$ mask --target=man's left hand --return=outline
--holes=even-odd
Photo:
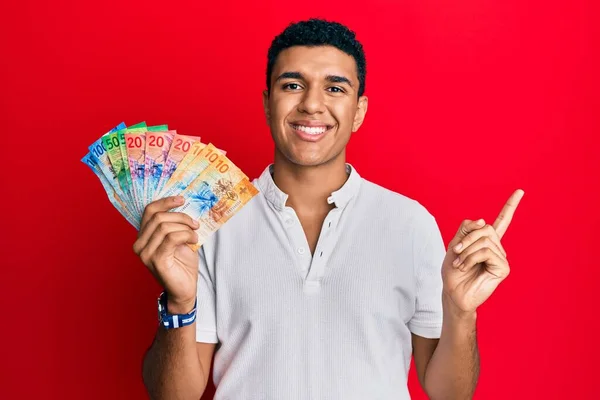
[[[458,311],[467,313],[474,312],[480,304],[486,301],[500,283],[509,275],[510,269],[505,252],[500,241],[507,229],[518,205],[525,192],[519,189],[514,192],[503,208],[493,225],[487,225],[483,219],[476,221],[464,220],[455,236],[449,244],[447,253],[444,259],[442,269],[444,294],[449,298]]]

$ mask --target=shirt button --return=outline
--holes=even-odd
[[[301,255],[305,253],[305,249],[301,247],[297,249],[298,253],[301,254]]]

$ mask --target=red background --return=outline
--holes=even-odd
[[[260,104],[269,41],[291,21],[318,15],[339,20],[354,29],[365,46],[368,63],[367,88],[370,104],[365,124],[349,143],[348,158],[366,178],[421,201],[436,217],[448,243],[463,218],[493,220],[510,194],[519,187],[527,192],[503,241],[513,273],[480,309],[478,325],[482,368],[476,399],[559,399],[592,397],[598,374],[597,315],[599,192],[598,7],[590,1],[475,1],[261,2],[179,2],[149,1],[56,2],[12,1],[0,5],[0,104],[3,154],[9,158],[1,172],[2,353],[1,394],[2,399],[141,399],[146,397],[141,381],[141,359],[155,332],[158,286],[130,249],[137,234],[109,203],[98,180],[80,160],[91,143],[118,122],[166,123],[181,133],[199,135],[221,148],[253,178],[271,161],[273,148]],[[415,399],[425,399],[411,370],[409,385]]]

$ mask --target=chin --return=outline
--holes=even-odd
[[[325,164],[326,162],[327,161],[317,160],[304,160],[300,159],[302,160],[292,160],[293,163],[299,166],[306,167],[314,167]]]
[[[285,153],[285,159],[289,162],[295,165],[305,167],[314,167],[330,163],[337,159],[339,155],[335,156],[311,153],[296,153],[292,152],[290,153]]]

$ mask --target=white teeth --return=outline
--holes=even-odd
[[[303,132],[313,135],[321,134],[325,132],[327,129],[326,127],[309,127],[298,125],[293,125],[294,128]]]

